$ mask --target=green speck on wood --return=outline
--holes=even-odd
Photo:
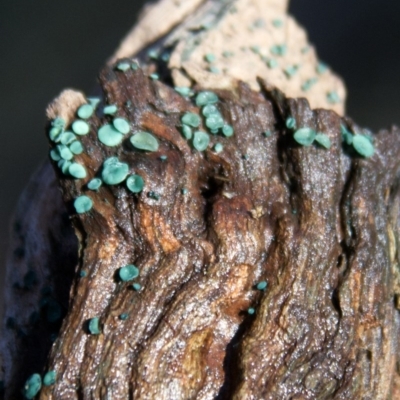
[[[296,142],[303,146],[309,146],[314,142],[316,135],[316,131],[310,128],[302,128],[297,130],[294,134],[294,138]]]

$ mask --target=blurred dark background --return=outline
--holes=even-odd
[[[1,288],[7,242],[9,220],[19,195],[32,173],[46,157],[47,149],[43,128],[45,122],[44,113],[46,105],[65,87],[78,88],[88,93],[95,84],[97,72],[133,24],[144,0],[120,0],[116,1],[96,0],[16,0],[12,1],[0,0],[0,220],[0,282]],[[400,123],[400,27],[398,21],[400,14],[400,2],[392,0],[292,0],[291,11],[301,24],[307,27],[311,41],[316,45],[321,59],[326,62],[345,79],[349,91],[348,112],[359,124],[374,129]]]

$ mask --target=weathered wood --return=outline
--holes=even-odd
[[[50,344],[50,334],[59,329],[61,321],[47,322],[58,304],[63,318],[59,334],[51,348],[45,369],[58,371],[56,384],[42,389],[40,399],[392,399],[399,397],[399,269],[398,241],[400,225],[399,212],[400,132],[396,127],[373,135],[375,155],[364,160],[342,141],[341,123],[358,133],[363,130],[331,110],[311,109],[307,100],[288,98],[269,81],[257,79],[257,90],[249,83],[235,81],[231,88],[213,90],[219,97],[218,107],[226,121],[235,127],[234,136],[211,135],[210,148],[200,153],[181,134],[181,116],[187,111],[201,114],[193,99],[181,97],[171,86],[175,66],[172,55],[170,70],[161,60],[147,61],[144,49],[135,49],[144,69],[118,71],[112,62],[99,74],[104,103],[118,105],[119,115],[130,121],[131,132],[151,131],[161,144],[157,152],[139,152],[131,146],[128,135],[121,145],[111,148],[100,143],[96,131],[111,118],[98,113],[90,119],[90,133],[80,139],[86,151],[74,159],[85,166],[89,176],[78,180],[64,175],[54,163],[62,195],[62,202],[48,165],[43,168],[20,201],[14,233],[14,253],[8,264],[7,283],[9,287],[6,318],[14,317],[16,322],[4,330],[1,342],[7,399],[17,399],[26,377],[41,370]],[[124,184],[88,191],[86,184],[101,173],[105,159],[116,156],[146,180],[141,194],[131,194]],[[299,147],[285,121],[290,115],[299,127],[307,126],[328,135],[333,145],[328,150],[316,145]],[[86,100],[81,93],[67,91],[47,110],[50,119],[61,115],[70,124],[78,106]],[[116,277],[119,267],[132,263],[140,268],[140,292]],[[92,211],[77,215],[72,201],[84,193],[94,201]],[[86,322],[92,317],[100,317],[101,335],[89,335]],[[37,274],[37,281],[23,280],[28,264]],[[39,309],[38,321],[31,325],[28,315]],[[79,251],[65,211],[70,217],[79,241]],[[260,280],[269,282],[266,291],[254,288]],[[153,80],[147,75],[157,70],[162,81]],[[217,142],[224,146],[219,154],[212,149]],[[194,92],[205,86],[195,81]],[[41,291],[45,285],[52,287],[51,293]],[[164,36],[159,46],[171,42]],[[248,313],[249,306],[255,309],[254,316]],[[200,129],[207,131],[203,119]]]

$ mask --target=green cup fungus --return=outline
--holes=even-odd
[[[108,124],[107,124],[103,126],[98,130],[98,138],[100,142],[109,147],[113,147],[118,146],[122,142],[124,135],[112,125]]]
[[[311,146],[314,141],[316,137],[316,131],[310,128],[302,128],[297,130],[294,134],[294,138],[296,142],[303,146]]]
[[[330,139],[326,134],[322,133],[317,133],[315,137],[315,140],[318,144],[327,149],[330,149],[331,145],[331,143]]]
[[[185,97],[189,97],[194,94],[193,93],[191,89],[192,88],[186,87],[175,87],[174,90],[182,96]]]
[[[60,157],[59,153],[57,149],[52,149],[50,152],[50,157],[53,161],[57,161],[56,162],[61,160],[61,155]]]
[[[57,117],[52,121],[51,125],[54,127],[56,127],[62,130],[64,130],[66,125],[66,121],[62,118],[61,117]]]
[[[357,153],[366,158],[373,156],[374,152],[374,147],[370,139],[365,135],[357,134],[353,136],[353,146]]]
[[[200,107],[205,106],[211,104],[216,104],[219,100],[218,96],[214,93],[210,91],[203,91],[199,93],[198,93],[196,97],[196,105]]]
[[[207,127],[211,130],[217,130],[221,129],[224,125],[224,121],[221,115],[222,114],[216,113],[209,115],[206,119],[205,123]]]
[[[116,69],[120,71],[125,72],[131,68],[129,67],[131,67],[129,62],[119,62],[116,67]]]
[[[42,386],[42,380],[40,375],[38,374],[32,374],[24,384],[23,393],[26,399],[34,399],[34,398],[39,392]]]
[[[127,188],[133,193],[139,193],[143,190],[144,186],[144,181],[142,177],[139,175],[135,174],[129,176],[126,181]]]
[[[46,373],[43,378],[43,385],[46,386],[50,386],[55,384],[56,380],[56,371],[52,370]]]
[[[341,124],[340,127],[342,137],[342,141],[349,145],[352,145],[353,143],[353,136],[351,132],[349,131],[345,125]]]
[[[73,154],[70,150],[66,145],[57,145],[56,150],[57,148],[58,153],[62,159],[69,161],[73,158]]]
[[[59,142],[60,138],[60,136],[63,131],[61,128],[57,127],[51,127],[49,131],[49,137],[51,141],[55,142]]]
[[[183,125],[181,129],[183,137],[188,140],[192,139],[193,133],[192,134],[192,129],[188,126],[187,125]]]
[[[108,105],[103,108],[103,113],[106,115],[113,115],[118,111],[118,107],[114,104],[110,105]]]
[[[234,132],[233,126],[226,124],[222,127],[222,132],[225,137],[229,137],[233,136]]]
[[[87,175],[87,173],[85,167],[79,163],[73,162],[69,167],[68,171],[71,176],[77,179],[82,179],[86,177]]]
[[[202,108],[202,112],[203,116],[208,117],[214,114],[219,114],[219,111],[216,106],[212,104],[208,104]]]
[[[94,109],[96,109],[101,100],[100,98],[96,97],[90,97],[86,99],[88,100],[88,101],[93,108]]]
[[[90,334],[95,335],[99,335],[101,332],[100,328],[99,319],[98,317],[93,317],[95,318],[91,318],[88,322],[88,330]]]
[[[265,291],[267,287],[267,285],[268,285],[266,281],[262,281],[260,282],[256,285],[256,289],[261,291]]]
[[[148,151],[153,152],[158,150],[159,146],[158,140],[151,134],[147,132],[141,131],[140,131],[136,133],[130,138],[130,140],[132,144],[136,149]]]
[[[276,56],[285,56],[287,52],[287,47],[284,43],[283,45],[275,45],[270,48],[271,55],[272,54]]]
[[[296,129],[297,125],[295,118],[291,117],[289,117],[287,118],[285,123],[287,128],[292,130]]]
[[[196,150],[201,151],[202,151],[206,150],[209,144],[210,140],[210,138],[208,134],[202,131],[197,131],[194,133],[193,142],[193,146]]]
[[[192,127],[196,128],[200,126],[201,120],[200,116],[196,114],[191,112],[188,112],[184,114],[181,119],[182,124]]]
[[[70,151],[74,154],[77,155],[83,153],[83,145],[78,141],[73,141],[69,146]]]
[[[214,151],[217,153],[219,153],[223,151],[223,145],[220,143],[216,143],[214,147]]]
[[[249,309],[248,307],[247,313],[250,315],[254,315],[255,313],[255,309],[251,307]]]
[[[83,195],[75,199],[74,204],[75,209],[78,214],[82,214],[87,212],[91,210],[93,206],[93,202],[90,197]]]
[[[141,285],[138,283],[134,283],[132,286],[132,288],[136,291],[140,291],[141,289]]]
[[[93,116],[94,111],[94,107],[90,104],[84,104],[80,106],[77,111],[77,116],[82,119],[88,119]]]
[[[113,119],[113,125],[116,130],[125,135],[125,134],[129,133],[130,129],[130,127],[129,122],[125,119],[120,117]]]
[[[81,120],[77,120],[73,122],[71,127],[72,127],[73,132],[78,135],[86,135],[88,134],[90,130],[90,126],[89,125],[86,121]]]
[[[58,166],[65,175],[69,175],[69,168],[71,164],[71,162],[66,160],[61,160],[58,162]]]
[[[129,172],[129,168],[128,164],[121,162],[115,157],[111,157],[104,161],[103,165],[102,174],[102,178],[103,182],[109,185],[115,185],[119,184],[125,180]]]
[[[151,73],[149,77],[153,80],[159,80],[159,75],[156,73]]]
[[[72,132],[68,131],[62,132],[59,138],[62,145],[68,145],[72,143],[77,140],[77,139],[76,135]]]
[[[132,265],[127,265],[121,268],[120,267],[118,274],[121,281],[125,282],[130,281],[138,277],[139,275],[139,270],[136,266]]]
[[[127,313],[123,313],[119,315],[119,319],[123,321],[127,320],[129,315]]]
[[[96,191],[100,188],[102,184],[102,180],[98,178],[93,178],[87,185],[88,189],[95,191]]]

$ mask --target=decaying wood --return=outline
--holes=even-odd
[[[180,44],[175,41],[170,67],[162,71],[160,82],[146,76],[159,68],[159,61],[147,62],[142,48],[124,43],[124,57],[137,56],[144,69],[117,72],[112,62],[99,74],[104,103],[118,105],[120,115],[130,120],[132,131],[149,130],[157,137],[161,147],[154,153],[135,152],[127,141],[113,149],[99,143],[96,132],[108,118],[100,114],[90,119],[91,132],[81,139],[86,151],[75,158],[89,171],[86,179],[72,180],[55,169],[62,192],[62,201],[49,166],[43,167],[20,200],[13,232],[13,246],[7,269],[8,294],[5,326],[1,340],[6,399],[18,399],[24,380],[33,372],[57,370],[57,384],[41,389],[40,399],[394,399],[399,397],[399,254],[397,250],[400,230],[400,132],[397,127],[374,134],[375,156],[364,160],[343,146],[340,127],[343,122],[357,131],[361,129],[332,110],[313,109],[305,98],[288,98],[271,79],[243,82],[232,80],[231,88],[214,87],[224,119],[235,127],[234,137],[212,136],[208,151],[196,152],[180,133],[180,119],[185,111],[200,112],[191,99],[183,97],[173,90],[174,68],[190,70],[175,64]],[[100,172],[105,159],[114,156],[129,164],[131,173],[141,173],[146,187],[140,195],[131,194],[124,186],[102,186],[98,192],[88,192],[85,184]],[[285,123],[288,116],[294,117],[298,126],[307,126],[328,135],[333,145],[329,150],[316,146],[299,147]],[[49,119],[61,114],[69,123],[83,98],[79,92],[65,92],[49,109]],[[198,17],[188,3],[184,12],[149,37],[168,47],[180,28],[175,26],[190,12],[197,21]],[[118,268],[131,262],[140,268],[140,292],[115,278]],[[95,204],[89,213],[77,215],[71,203],[81,193],[88,194]],[[85,327],[89,318],[100,317],[102,334],[90,335]],[[47,321],[57,304],[63,320]],[[191,78],[194,91],[211,87]],[[259,281],[269,282],[265,292],[254,289]],[[215,142],[223,143],[223,153],[213,152]],[[23,277],[31,270],[36,272],[33,281]],[[68,214],[79,241],[79,246],[71,230]],[[246,313],[250,306],[256,310],[254,316]],[[52,346],[51,335],[59,332]],[[158,193],[159,201],[148,194]],[[118,317],[127,312],[127,321]],[[165,0],[160,6],[173,4]]]

